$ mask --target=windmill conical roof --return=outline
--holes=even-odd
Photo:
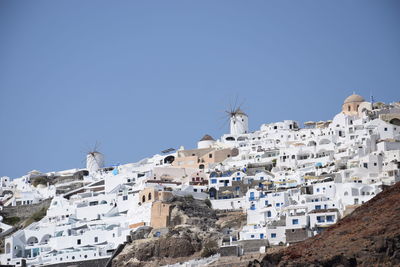
[[[212,136],[211,136],[207,134],[203,136],[201,140],[200,138],[200,141],[215,141]]]
[[[247,116],[247,114],[239,108],[237,108],[235,112],[235,113],[239,115],[243,115]]]

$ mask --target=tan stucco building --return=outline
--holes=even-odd
[[[175,160],[172,165],[178,167],[189,168],[204,169],[209,167],[209,164],[219,163],[232,156],[233,152],[230,148],[221,149],[209,148],[200,148],[202,149],[184,150],[177,151],[177,156]]]
[[[171,204],[160,202],[162,201],[155,201],[157,202],[153,202],[151,212],[151,221],[150,223],[151,227],[156,228],[164,228],[169,226],[170,224],[171,211],[172,207]]]
[[[158,201],[166,201],[172,198],[173,196],[172,192],[168,191],[159,191],[152,187],[148,187],[139,192],[139,201],[142,203],[146,203]]]

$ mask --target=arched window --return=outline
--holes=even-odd
[[[151,200],[152,196],[150,192],[148,195],[148,200]]]
[[[142,199],[143,204],[146,200],[145,201],[145,196],[143,194]]]
[[[10,253],[11,247],[10,243],[7,243],[6,245],[6,249],[5,249],[7,254]]]
[[[27,239],[27,244],[31,245],[34,244],[38,243],[39,242],[37,238],[34,236],[31,237]]]
[[[47,234],[45,234],[42,238],[40,243],[43,244],[47,244],[48,242],[51,237],[51,235]]]

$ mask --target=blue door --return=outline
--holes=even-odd
[[[254,200],[254,192],[250,192],[250,200]]]

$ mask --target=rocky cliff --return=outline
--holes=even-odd
[[[148,266],[159,266],[179,262],[183,262],[196,257],[207,256],[216,252],[217,248],[217,243],[221,236],[219,227],[217,223],[217,213],[212,209],[203,201],[199,201],[189,197],[176,198],[169,202],[173,205],[171,212],[171,227],[160,229],[153,229],[150,227],[144,227],[131,234],[132,242],[127,244],[120,254],[113,260],[112,266],[133,266],[137,267]]]
[[[312,238],[274,253],[268,253],[263,259],[260,264],[255,262],[249,264],[249,266],[358,266],[400,266],[400,182],[378,194],[369,201],[358,208],[352,213],[322,233]]]

